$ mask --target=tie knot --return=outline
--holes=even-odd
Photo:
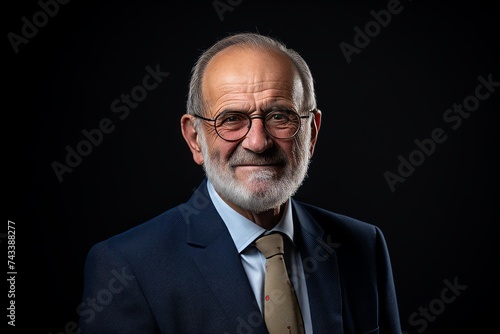
[[[256,246],[261,253],[267,258],[280,254],[282,255],[284,254],[283,239],[280,233],[272,233],[258,238],[255,242]]]

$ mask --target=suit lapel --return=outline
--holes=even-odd
[[[190,246],[192,258],[214,295],[214,300],[218,301],[227,315],[229,327],[229,332],[241,332],[266,333],[264,322],[245,272],[243,268],[239,254],[227,229],[212,203],[206,189],[206,182],[203,182],[193,195],[190,201],[186,203],[184,208],[186,224],[188,225],[188,236],[187,241]]]
[[[305,210],[293,200],[294,216],[294,221],[298,231],[297,242],[301,253],[306,279],[313,328],[315,333],[343,333],[342,312],[342,304],[339,272],[336,253],[334,247],[336,246],[329,243],[331,236],[325,235],[323,230]]]

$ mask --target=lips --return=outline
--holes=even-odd
[[[229,165],[234,168],[239,167],[252,167],[256,168],[275,167],[280,167],[284,166],[284,163],[282,162],[271,162],[273,163],[265,162],[245,162],[241,163],[234,163]]]
[[[236,167],[241,166],[239,167],[247,166],[260,167],[271,166],[275,166],[280,164],[274,163],[240,163],[233,165]]]

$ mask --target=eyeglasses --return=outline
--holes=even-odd
[[[247,113],[235,111],[223,112],[217,115],[215,119],[206,118],[199,115],[194,115],[195,117],[212,122],[216,132],[220,138],[226,141],[231,142],[239,141],[247,135],[252,125],[252,120],[257,118],[263,120],[265,131],[271,136],[277,139],[288,139],[292,138],[299,132],[301,125],[301,119],[308,119],[310,115],[301,116],[297,112],[288,110],[281,110],[277,111],[273,111],[265,115],[257,115],[251,116]],[[314,112],[314,109],[309,112]]]

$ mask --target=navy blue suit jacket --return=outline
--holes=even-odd
[[[187,202],[125,232],[98,243],[90,249],[85,266],[83,301],[79,308],[80,319],[79,324],[83,334],[115,333],[172,333],[267,333],[264,322],[235,246],[225,225],[211,201],[204,181]],[[376,226],[292,200],[295,229],[304,266],[314,334],[352,333],[401,333],[399,316],[390,260],[383,234]]]

